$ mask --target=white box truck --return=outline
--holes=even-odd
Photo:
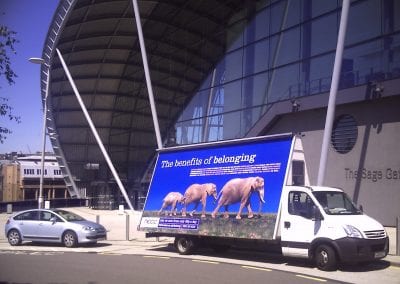
[[[191,254],[198,246],[207,245],[219,251],[238,246],[263,250],[277,248],[285,256],[313,259],[318,268],[324,270],[336,270],[339,262],[345,263],[366,262],[385,257],[389,249],[388,237],[382,225],[362,212],[341,189],[330,187],[318,187],[310,185],[300,137],[287,134],[168,148],[159,151],[139,226],[139,230],[145,231],[147,237],[167,236],[175,238],[175,247],[180,254]]]

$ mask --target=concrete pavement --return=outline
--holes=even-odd
[[[289,259],[276,255],[261,253],[235,251],[222,254],[216,254],[210,251],[204,250],[195,255],[181,256],[172,248],[173,238],[162,237],[158,238],[145,238],[145,233],[136,230],[142,213],[137,211],[101,210],[94,210],[84,207],[66,208],[91,221],[98,221],[107,228],[108,234],[107,240],[100,242],[96,245],[73,248],[66,248],[61,245],[42,245],[27,243],[17,247],[13,247],[9,245],[4,234],[4,225],[10,214],[0,213],[0,253],[50,254],[55,253],[80,252],[116,255],[131,254],[170,258],[175,257],[204,260],[210,260],[228,263],[254,266],[300,273],[352,283],[371,283],[372,278],[385,283],[399,283],[400,275],[400,256],[395,256],[395,246],[391,245],[390,253],[384,260],[364,267],[347,267],[334,272],[325,272],[317,270],[311,263],[302,260]],[[391,244],[395,244],[395,230],[389,230]],[[353,278],[356,272],[357,278]]]

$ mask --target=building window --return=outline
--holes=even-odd
[[[347,114],[338,117],[334,123],[331,138],[331,142],[334,148],[338,153],[345,154],[352,150],[356,142],[358,135],[358,131],[357,124],[353,116]]]
[[[292,163],[292,184],[295,185],[300,186],[304,185],[304,179],[305,181],[304,175],[305,171],[304,170],[304,161],[297,160],[293,160]]]

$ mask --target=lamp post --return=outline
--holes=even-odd
[[[43,204],[44,200],[43,195],[43,191],[44,169],[45,159],[46,137],[46,131],[47,109],[47,103],[48,87],[48,83],[47,81],[46,91],[44,101],[44,112],[43,117],[42,138],[42,143],[41,164],[40,182],[39,186],[38,207],[39,209],[43,208]],[[45,60],[41,58],[29,58],[30,63],[38,64],[42,65],[45,64]]]

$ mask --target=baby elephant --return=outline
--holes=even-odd
[[[193,210],[190,214],[192,217],[197,208],[200,202],[202,203],[202,212],[201,216],[202,218],[206,217],[205,212],[207,196],[213,196],[216,201],[217,196],[217,192],[216,185],[212,183],[206,183],[204,184],[193,184],[188,187],[184,194],[184,200],[182,212],[182,216],[186,216],[186,209],[187,205],[191,203],[195,203],[195,206]]]
[[[248,210],[248,218],[253,218],[254,216],[250,204],[250,197],[253,192],[257,192],[259,198],[262,203],[265,203],[264,198],[264,179],[261,177],[250,177],[246,178],[237,178],[229,180],[224,186],[219,194],[221,195],[217,206],[210,216],[214,219],[221,206],[224,206],[225,208],[224,218],[229,218],[228,211],[228,205],[233,204],[240,202],[240,207],[235,219],[241,219],[241,213],[244,207],[246,206]]]
[[[177,192],[170,192],[164,197],[162,206],[158,213],[160,216],[162,212],[162,211],[166,209],[169,205],[171,207],[170,216],[175,215],[176,215],[177,209],[177,204],[179,203],[183,204],[183,196],[181,193]],[[165,215],[168,215],[167,211],[165,211]]]

